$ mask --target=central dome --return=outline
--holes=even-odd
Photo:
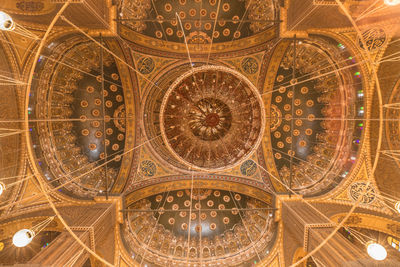
[[[218,99],[214,98],[204,98],[194,104],[189,112],[188,118],[190,119],[188,122],[193,134],[203,140],[210,141],[217,140],[223,137],[229,130],[231,128],[232,116],[230,109],[225,103]]]
[[[225,67],[217,66],[203,66],[193,69],[180,76],[168,89],[161,103],[160,122],[162,137],[170,152],[181,162],[190,168],[206,170],[213,170],[230,168],[245,159],[258,145],[261,139],[265,123],[263,113],[264,107],[260,96],[257,90],[248,79],[239,73]]]

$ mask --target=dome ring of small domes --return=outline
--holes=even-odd
[[[264,103],[258,90],[247,77],[236,71],[224,66],[208,65],[203,65],[186,72],[177,78],[170,86],[164,96],[161,104],[160,113],[160,127],[163,140],[170,153],[183,164],[190,168],[209,172],[211,171],[227,169],[231,168],[240,164],[249,158],[249,157],[260,145],[265,127],[266,121],[265,116],[261,116],[265,113]],[[251,114],[255,114],[253,119],[254,123],[249,125],[252,129],[255,136],[253,140],[247,145],[251,146],[246,150],[244,154],[227,164],[217,166],[217,165],[205,167],[194,163],[181,155],[173,148],[167,135],[165,120],[167,105],[169,105],[169,99],[177,89],[178,86],[189,77],[198,73],[205,73],[208,72],[214,72],[223,74],[238,80],[243,86],[243,90],[252,95],[248,98],[254,101],[254,107],[249,107],[253,109]],[[207,121],[211,126],[217,123],[218,119],[210,116],[206,116],[209,120]],[[221,110],[221,114],[225,114],[228,119],[230,110]],[[223,104],[220,109],[223,109]],[[262,114],[258,117],[256,116]],[[229,132],[229,127],[227,129]]]

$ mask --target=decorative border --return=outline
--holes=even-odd
[[[274,200],[273,195],[269,192],[269,188],[263,183],[254,180],[244,179],[239,177],[225,176],[213,176],[204,174],[202,175],[197,175],[193,177],[193,187],[200,188],[210,188],[224,190],[228,190],[244,194],[255,198],[272,205]],[[133,190],[125,195],[124,205],[126,207],[139,200],[158,193],[167,191],[185,189],[190,188],[192,183],[192,176],[186,175],[188,176],[175,176],[161,177],[156,179],[146,180],[139,183],[135,186]]]
[[[164,40],[159,40],[139,33],[132,30],[128,27],[123,25],[119,25],[118,32],[122,38],[134,44],[138,50],[144,52],[146,51],[152,54],[157,52],[164,56],[168,56],[173,57],[178,55],[180,57],[186,57],[186,46],[182,43],[168,42]],[[277,36],[277,28],[273,26],[266,30],[252,36],[228,42],[218,43],[212,45],[210,54],[215,54],[233,52],[240,50],[242,50],[262,44]],[[198,44],[188,44],[188,47],[191,53],[204,55],[209,53],[209,44],[200,45]],[[149,49],[148,47],[155,47]],[[169,54],[165,54],[166,51]]]

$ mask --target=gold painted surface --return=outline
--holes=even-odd
[[[14,14],[25,15],[29,16],[36,15],[41,15],[48,14],[55,10],[56,6],[56,4],[52,3],[48,0],[3,0],[1,4],[2,10],[9,13]]]
[[[228,190],[234,192],[240,193],[260,200],[268,204],[272,204],[272,195],[260,189],[242,184],[227,181],[209,180],[197,179],[193,181],[193,188],[205,189],[214,188],[212,189]],[[159,184],[149,186],[131,193],[126,196],[125,203],[126,207],[141,199],[154,195],[158,193],[163,192],[177,190],[181,190],[191,188],[192,184],[192,180],[183,180],[179,181],[166,182]]]
[[[361,166],[357,173],[357,174],[352,182],[346,187],[341,187],[342,192],[337,195],[337,196],[332,199],[342,201],[353,203],[355,201],[354,200],[350,198],[350,194],[351,186],[356,183],[363,183],[361,182],[367,183],[367,181],[368,173],[366,164],[367,165],[366,161],[363,161]],[[375,210],[383,209],[387,209],[384,204],[375,197],[375,199],[370,203],[368,203],[368,208],[375,208]],[[377,187],[372,182],[370,185],[373,189],[374,190],[375,194],[379,194]],[[361,203],[360,206],[365,206],[365,204]],[[371,195],[374,194],[374,193],[371,193]]]
[[[235,69],[245,76],[255,85],[257,85],[257,81],[259,74],[260,76],[261,64],[261,60],[262,62],[264,52],[259,52],[261,53],[251,54],[244,56],[226,59],[222,60],[222,61],[227,63]],[[248,70],[247,72],[244,66],[243,61],[250,58],[256,60],[257,64],[258,64],[257,69],[254,73],[250,73]]]
[[[266,125],[262,142],[262,146],[264,153],[264,157],[266,161],[267,170],[268,170],[271,182],[277,192],[286,192],[286,188],[281,183],[276,180],[280,178],[278,172],[275,165],[273,152],[272,149],[270,127],[269,128],[271,115],[270,112],[271,110],[268,108],[265,111],[266,121]],[[263,97],[264,105],[265,107],[270,107],[271,99],[272,94],[270,93],[273,87],[275,81],[275,77],[279,67],[280,63],[285,52],[290,43],[291,42],[287,40],[283,40],[277,45],[273,54],[267,70],[267,74],[262,92],[263,92],[262,99]]]
[[[353,214],[349,219],[349,226],[362,227],[384,232],[395,236],[400,237],[400,224],[391,220],[370,215],[363,215]],[[273,82],[268,85],[268,81],[273,81],[275,74],[273,71],[273,64],[279,64],[280,59],[279,54],[279,49],[284,49],[278,45],[275,51],[271,64],[268,69],[266,82],[264,86],[264,93],[268,88],[272,88]],[[278,174],[273,164],[273,160],[269,163],[270,155],[270,145],[268,145],[269,140],[269,128],[267,127],[264,136],[263,146],[269,171],[278,177]],[[20,196],[22,199],[28,198],[40,193],[36,184],[29,179],[23,192]],[[355,175],[354,181],[361,181],[372,176],[369,169],[364,165],[368,163],[363,162],[363,166],[358,169],[354,168]],[[349,202],[350,201],[347,190],[350,184],[343,184],[337,188],[342,191],[334,199],[336,200]],[[24,62],[28,57],[30,52],[24,50],[25,48],[15,46],[16,53],[21,66],[23,66],[22,62]],[[46,201],[43,197],[38,195],[36,198],[22,202],[21,206],[29,205],[36,206]],[[186,49],[182,46],[173,46],[173,44],[169,44],[165,47],[160,46],[160,49],[166,51],[183,53]],[[10,35],[11,40],[17,45],[30,46],[23,42],[22,38],[16,35]],[[227,48],[217,49],[215,44],[212,50],[214,52],[231,51],[245,46],[241,44],[232,48]],[[282,185],[273,178],[271,178],[272,183],[277,191],[285,191]],[[353,32],[346,32],[348,33],[343,33],[347,38],[354,41],[354,45],[357,46],[356,39],[356,34]],[[154,42],[154,39],[140,39],[138,43],[149,47],[150,42]],[[275,256],[274,260],[267,266],[281,266],[279,260],[279,256]],[[226,171],[226,174],[239,175],[241,170],[237,167],[229,171]],[[152,189],[146,188],[134,193],[140,196],[140,192],[144,192],[147,194],[153,194]],[[160,62],[157,63],[157,67],[163,67],[163,62],[168,62],[170,61],[160,58]],[[124,81],[124,89],[132,86],[129,80]],[[139,78],[141,84],[140,88],[144,88],[147,82],[141,78]],[[270,102],[269,94],[266,94],[264,100],[265,105]],[[124,262],[121,258],[120,262],[120,266],[131,266],[128,262]],[[345,214],[332,216],[332,220],[336,220]],[[238,59],[233,65],[238,69],[240,68]],[[378,201],[374,201],[371,205],[375,205],[378,209],[382,205],[377,205]],[[151,154],[147,154],[142,158],[151,159]],[[185,185],[179,184],[175,188],[181,188],[187,185],[188,181]],[[121,185],[116,185],[115,191],[121,190]],[[16,1],[6,1],[7,4],[15,4]],[[152,79],[155,74],[154,72],[147,76]],[[221,185],[220,188],[225,190],[228,185]],[[126,74],[119,65],[120,72]],[[171,182],[168,186],[175,187],[172,184],[177,182]],[[250,159],[257,160],[254,154]],[[156,191],[162,187],[157,187],[153,189]],[[359,158],[358,161],[364,161],[364,158]],[[165,171],[165,174],[170,174],[170,171]],[[269,114],[267,109],[266,116],[269,117]],[[157,170],[160,170],[161,166],[157,166]],[[378,58],[375,52],[373,57]],[[121,168],[120,176],[122,176],[122,166]],[[368,136],[363,139],[368,141]],[[332,31],[339,31],[336,29],[332,29]],[[126,149],[128,149],[128,145],[126,142]],[[254,176],[258,175],[259,169],[257,172]],[[127,170],[129,170],[129,166],[126,166]],[[161,172],[158,176],[163,176]],[[134,129],[133,127],[132,134],[134,134]],[[126,86],[125,82],[130,84]],[[135,59],[137,61],[140,56]],[[346,179],[350,179],[349,175]],[[282,247],[280,251],[284,251]],[[126,176],[129,173],[125,172]],[[164,187],[169,190],[169,187]],[[131,87],[129,90],[133,90]]]
[[[20,69],[23,69],[25,64],[27,64],[27,62],[26,62],[31,55],[33,50],[35,49],[35,40],[12,32],[7,32],[5,34],[13,45],[14,52],[16,56],[16,60]],[[35,31],[31,31],[38,36],[41,36],[41,32]]]
[[[155,178],[174,174],[175,172],[172,170],[167,167],[169,166],[164,165],[157,160],[157,158],[153,157],[150,152],[148,148],[146,146],[142,146],[140,150],[140,156],[139,164],[135,181],[145,180],[149,180]],[[141,163],[144,161],[150,161],[154,163],[156,168],[156,169],[155,173],[150,177],[145,175],[147,174],[141,167]]]
[[[136,69],[140,74],[137,75],[138,82],[140,95],[140,97],[142,100],[146,91],[146,88],[150,88],[154,85],[153,84],[155,78],[158,74],[160,70],[162,70],[167,66],[177,61],[177,60],[163,58],[163,57],[152,56],[135,52],[131,52],[135,63],[135,67]],[[140,69],[139,62],[145,59],[150,59],[153,61],[154,65],[153,70],[149,73],[145,73]]]
[[[127,27],[121,24],[120,31],[120,36],[132,42],[144,47],[148,47],[167,52],[182,53],[186,53],[186,49],[185,45],[181,43],[167,42],[163,40],[154,39],[133,31]],[[211,49],[211,53],[229,52],[247,48],[261,44],[270,40],[276,36],[276,29],[273,27],[265,31],[254,35],[250,37],[244,38],[230,42],[218,43],[213,45]],[[188,44],[190,53],[208,54],[209,50],[209,45]]]
[[[351,227],[355,227],[369,229],[388,234],[400,238],[400,222],[395,221],[390,219],[369,214],[353,213],[347,220],[344,225]],[[348,213],[342,213],[334,215],[330,218],[333,222],[337,223],[341,222]]]
[[[225,171],[220,174],[235,176],[242,177],[249,179],[253,179],[258,181],[262,181],[260,169],[259,164],[259,160],[256,154],[258,153],[253,153],[248,159],[248,160],[252,160],[256,163],[257,167],[257,169],[254,174],[247,176],[242,174],[241,167],[243,165],[238,165],[231,169]]]
[[[123,89],[125,98],[126,116],[127,118],[125,122],[126,126],[125,151],[131,151],[123,156],[123,157],[119,173],[111,191],[113,193],[121,193],[125,185],[130,172],[130,168],[132,161],[134,153],[132,150],[135,144],[135,133],[136,129],[135,123],[136,119],[134,97],[134,87],[133,82],[131,78],[129,68],[119,60],[115,60],[117,65],[118,70],[120,74]],[[123,53],[119,45],[116,40],[110,40],[106,43],[112,51],[120,58],[124,58]]]
[[[298,247],[300,248],[297,248],[294,254],[292,264],[296,263],[297,262],[303,258],[303,257],[308,253],[304,251],[303,247]],[[297,265],[299,266],[306,267],[306,262],[302,262],[304,263]]]
[[[32,207],[40,205],[47,204],[48,202],[46,198],[42,193],[39,186],[36,182],[34,176],[26,181],[24,187],[20,193],[19,200],[17,206],[19,209]],[[28,168],[26,173],[25,175],[29,176],[33,175],[30,168]],[[40,176],[39,179],[41,178]]]

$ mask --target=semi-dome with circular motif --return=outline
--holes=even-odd
[[[38,76],[38,82],[33,84],[30,102],[30,118],[38,121],[30,123],[34,148],[41,168],[45,178],[55,186],[64,184],[62,191],[81,197],[92,197],[111,188],[117,177],[122,157],[117,155],[124,151],[126,130],[125,99],[122,83],[116,62],[111,54],[104,52],[102,58],[100,48],[93,43],[85,42],[78,38],[66,38],[58,42],[51,43],[48,48],[54,61],[42,57],[36,69]],[[74,62],[74,68],[70,67],[70,62]]]
[[[123,234],[129,248],[137,261],[149,264],[154,263],[158,266],[189,266],[188,261],[192,264],[197,264],[201,261],[203,266],[215,266],[219,264],[231,266],[246,266],[246,262],[252,262],[260,260],[267,255],[274,243],[277,227],[274,221],[273,213],[269,204],[244,194],[230,191],[201,188],[187,189],[163,192],[138,200],[129,206]]]
[[[247,78],[237,72],[223,66],[202,66],[188,71],[179,77],[169,88],[165,95],[161,105],[160,122],[162,136],[165,143],[172,154],[185,165],[192,169],[212,170],[229,168],[242,161],[257,147],[261,140],[265,123],[263,102],[257,90]]]
[[[156,1],[146,0],[140,1],[132,0],[121,1],[119,8],[119,15],[123,26],[136,32],[149,37],[175,43],[180,43],[184,34],[189,44],[203,44],[227,42],[237,39],[245,38],[264,31],[268,29],[274,25],[274,20],[277,16],[277,9],[274,1],[252,0],[225,0],[221,1],[213,0],[206,1],[196,0],[163,1],[157,0]],[[181,28],[177,15],[183,24]]]
[[[348,51],[336,47],[331,39],[315,37],[311,40],[303,40],[295,44],[292,42],[288,44],[276,72],[269,110],[269,116],[272,151],[271,155],[274,159],[276,168],[281,179],[294,190],[304,195],[318,195],[330,190],[347,175],[352,167],[358,151],[363,123],[363,103],[362,84],[357,76],[352,75],[359,71]],[[318,75],[317,79],[312,77]]]

